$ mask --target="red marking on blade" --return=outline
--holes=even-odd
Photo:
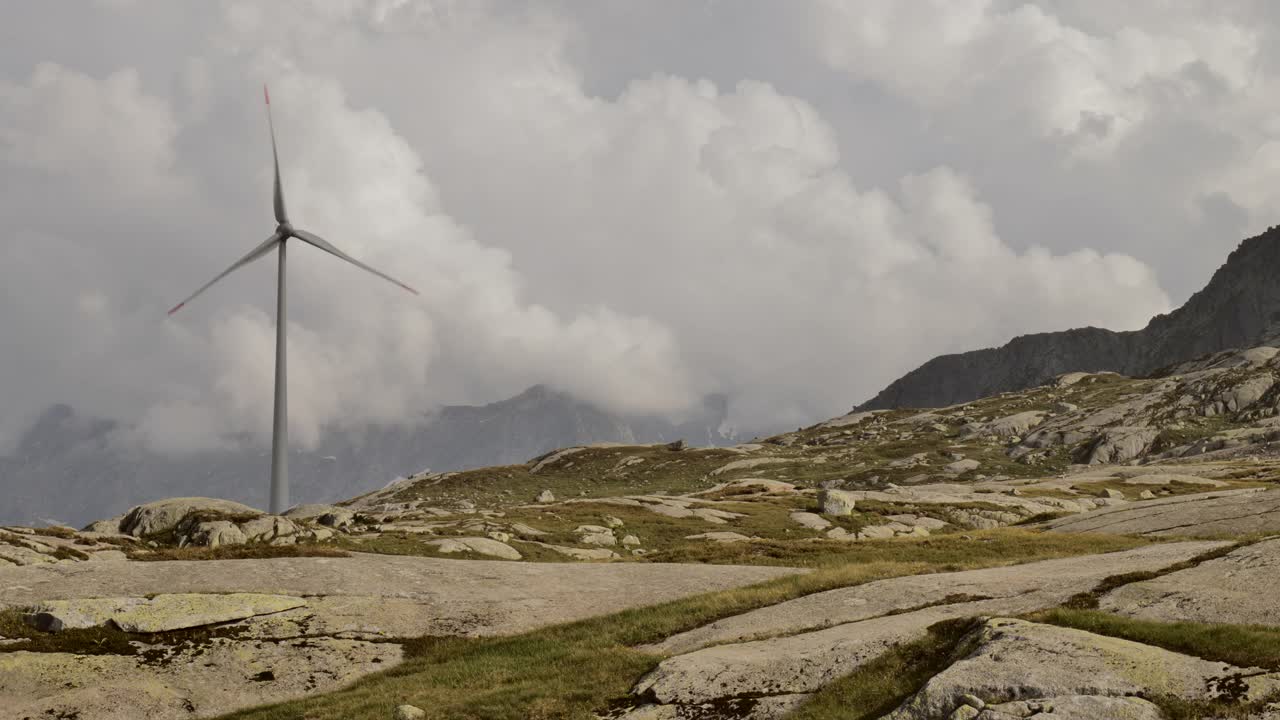
[[[168,315],[172,315],[182,308],[185,304],[185,302],[179,304],[173,308],[168,312]]]
[[[264,98],[267,105],[271,104],[270,103],[269,94],[268,89],[265,83],[263,88],[264,92]]]

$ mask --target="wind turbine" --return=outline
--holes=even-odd
[[[320,249],[390,282],[416,295],[416,290],[384,273],[369,266],[350,256],[319,236],[294,226],[289,222],[283,196],[268,90],[264,84],[264,95],[271,138],[274,170],[274,184],[273,203],[277,228],[273,234],[259,245],[170,310],[168,314],[172,315],[216,283],[234,271],[278,249],[278,266],[274,406],[269,511],[275,515],[288,509],[287,420],[286,276],[286,247],[289,239],[296,239]]]

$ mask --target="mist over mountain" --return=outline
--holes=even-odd
[[[447,406],[421,417],[419,423],[392,427],[369,426],[362,432],[327,432],[315,449],[290,451],[292,497],[296,503],[335,501],[381,487],[392,479],[429,468],[437,471],[519,463],[556,448],[605,441],[640,443],[683,440],[692,445],[725,445],[738,439],[725,424],[728,404],[725,396],[707,396],[700,411],[678,423],[658,417],[617,415],[540,384],[514,397],[483,406]],[[23,434],[13,452],[0,458],[0,523],[33,522],[44,519],[79,525],[94,519],[116,515],[137,504],[159,498],[191,495],[220,497],[255,506],[265,505],[270,450],[246,441],[227,448],[172,456],[153,452],[131,438],[131,428],[115,420],[83,416],[69,405],[50,406]]]
[[[1260,235],[1244,240],[1212,277],[1209,283],[1177,310],[1156,316],[1141,330],[1122,332],[1090,327],[1021,336],[1000,347],[939,356],[898,379],[857,409],[865,410],[904,407],[941,407],[1000,393],[1033,387],[1056,375],[1073,371],[1113,371],[1132,376],[1144,375],[1161,367],[1219,350],[1265,344],[1275,338],[1280,325],[1280,228],[1272,227]]]

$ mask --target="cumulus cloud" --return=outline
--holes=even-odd
[[[488,402],[544,381],[621,412],[678,413],[707,392],[728,392],[737,424],[751,428],[798,424],[840,412],[931,355],[1001,343],[1014,334],[1090,324],[1127,330],[1172,305],[1155,271],[1162,228],[1233,218],[1232,206],[1256,214],[1275,201],[1247,191],[1273,170],[1265,152],[1249,179],[1224,171],[1222,159],[1265,137],[1255,104],[1240,104],[1221,154],[1204,142],[1176,173],[1154,140],[1187,137],[1166,111],[1198,93],[1235,97],[1254,83],[1260,34],[1236,17],[1196,25],[1194,14],[1147,23],[1039,3],[941,2],[930,13],[895,2],[813,3],[799,10],[806,34],[791,52],[810,58],[805,77],[703,77],[658,63],[601,92],[580,37],[598,29],[562,3],[351,2],[223,3],[215,27],[177,28],[183,51],[102,70],[69,66],[33,47],[30,67],[0,68],[0,175],[37,188],[30,202],[0,201],[18,220],[0,242],[3,318],[22,347],[4,398],[15,411],[59,399],[138,422],[149,443],[175,452],[216,445],[243,431],[263,437],[270,427],[273,270],[261,262],[211,292],[171,322],[158,313],[271,232],[267,146],[255,81],[271,80],[289,209],[294,221],[424,291],[418,299],[310,247],[291,248],[291,400],[294,437],[312,443],[324,429],[413,421],[440,402]],[[1128,204],[1166,212],[1141,233],[1095,233],[1077,204],[1136,178],[1151,181]],[[825,68],[833,83],[861,82],[855,106],[813,91],[812,68]],[[48,188],[64,191],[72,221],[49,219]],[[877,112],[884,135],[849,133]],[[74,291],[44,281],[56,267]]]
[[[1202,69],[1233,92],[1247,87],[1259,42],[1257,33],[1235,22],[1194,15],[1169,28],[1157,17],[1155,28],[1121,24],[1100,29],[1074,25],[1036,3],[1003,3],[992,0],[931,0],[921,3],[868,0],[853,3],[821,0],[813,17],[824,55],[831,64],[854,75],[871,79],[914,101],[938,108],[961,106],[981,108],[992,123],[1072,139],[1080,149],[1095,151],[1112,145],[1144,122],[1153,105],[1148,95],[1151,85],[1176,79],[1194,68]]]
[[[15,169],[28,169],[74,182],[79,195],[92,192],[167,195],[179,190],[180,180],[171,174],[174,161],[172,144],[179,128],[166,101],[142,92],[138,71],[126,67],[99,79],[48,61],[38,64],[25,84],[0,82],[0,105],[7,120],[0,130],[0,157]]]

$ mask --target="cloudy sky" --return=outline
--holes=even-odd
[[[728,392],[739,425],[790,425],[840,413],[932,355],[999,344],[1017,334],[1085,325],[1135,329],[1196,291],[1238,242],[1280,218],[1280,11],[1264,1],[674,0],[501,2],[481,0],[84,1],[0,6],[0,447],[52,401],[138,423],[148,444],[174,452],[209,446],[245,429],[265,436],[270,423],[274,262],[258,262],[169,319],[164,311],[271,233],[269,145],[259,86],[270,82],[287,199],[294,221],[423,290],[417,299],[307,247],[291,252],[291,400],[295,438],[308,443],[324,428],[404,421],[439,403],[488,403],[543,381],[618,411],[678,413],[707,392]]]

